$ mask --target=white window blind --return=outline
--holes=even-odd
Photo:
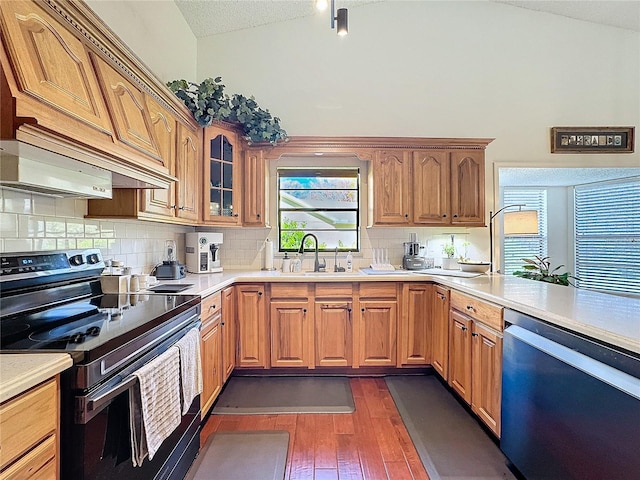
[[[522,258],[532,258],[537,255],[544,257],[547,253],[547,197],[545,189],[535,188],[517,188],[505,187],[503,191],[503,205],[517,204],[526,205],[522,210],[536,210],[538,214],[538,235],[515,235],[503,236],[503,250],[504,274],[511,274],[515,271],[521,270],[524,263]],[[504,210],[504,212],[519,211],[517,206]]]
[[[581,186],[574,189],[575,214],[576,275],[579,279],[575,284],[580,287],[612,292],[640,295],[640,177],[618,181]]]

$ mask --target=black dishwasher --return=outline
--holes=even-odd
[[[640,355],[586,338],[515,311],[505,310],[505,320],[507,327],[504,332],[501,417],[502,427],[500,448],[520,472],[529,480],[542,479],[619,480],[640,478]]]

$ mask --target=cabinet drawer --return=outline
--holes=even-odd
[[[207,320],[214,316],[220,311],[222,302],[221,293],[220,291],[217,292],[202,299],[201,310],[201,316],[203,324],[205,324]]]
[[[503,307],[498,306],[470,296],[461,293],[456,291],[451,291],[450,300],[450,307],[468,315],[475,319],[499,331],[503,331]]]
[[[271,283],[271,298],[286,299],[284,300],[293,299],[307,299],[309,295],[309,284],[305,283]]]
[[[20,396],[6,402],[0,408],[0,468],[4,467],[43,439],[56,431],[58,418],[58,396],[56,379],[52,379]]]
[[[56,478],[56,438],[54,434],[47,438],[35,448],[22,457],[0,474],[0,480],[50,480]]]
[[[360,283],[359,288],[359,296],[361,299],[366,298],[391,298],[396,299],[397,295],[397,284],[394,282],[368,282],[366,283]]]
[[[353,297],[353,283],[315,283],[315,294],[316,298],[333,297],[349,298]]]

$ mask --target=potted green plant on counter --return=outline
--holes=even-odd
[[[535,259],[522,259],[526,264],[522,266],[523,270],[513,271],[513,275],[528,279],[566,286],[573,285],[569,279],[579,280],[578,278],[567,272],[563,273],[555,273],[565,266],[561,265],[552,269],[551,266],[550,257],[545,257],[535,256]]]
[[[448,270],[454,270],[460,268],[457,264],[457,259],[455,259],[455,247],[453,239],[453,235],[451,243],[445,243],[442,247],[442,252],[446,255],[442,260],[442,268]]]

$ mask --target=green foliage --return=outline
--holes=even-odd
[[[449,244],[444,244],[442,248],[444,254],[449,258],[453,258],[455,254],[455,247],[453,243]]]
[[[305,234],[304,229],[306,226],[306,222],[299,222],[285,218],[283,218],[280,235],[281,235],[281,250],[298,250],[301,242]],[[314,248],[314,240],[310,238],[305,239],[305,250],[309,249],[310,250]],[[326,242],[321,242],[318,246],[318,250],[326,249]],[[300,229],[297,231],[285,231],[285,229]]]
[[[167,83],[168,87],[175,93],[192,112],[197,122],[202,126],[208,126],[215,120],[220,120],[239,123],[245,135],[250,142],[269,142],[275,145],[278,140],[288,141],[287,133],[280,125],[280,119],[271,115],[269,111],[259,107],[253,96],[249,97],[235,93],[231,98],[223,92],[225,85],[221,83],[221,77],[208,78],[199,84],[182,80],[175,80]]]
[[[513,275],[529,279],[566,286],[573,285],[569,279],[578,279],[567,272],[560,274],[555,272],[564,267],[563,265],[551,269],[551,263],[549,260],[550,257],[545,257],[535,256],[535,260],[529,259],[522,259],[525,263],[522,268],[525,270],[513,272]]]

